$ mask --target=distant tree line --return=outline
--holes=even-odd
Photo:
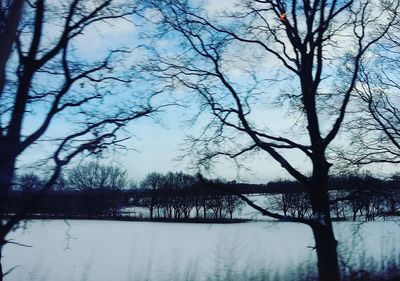
[[[124,216],[137,217],[136,212],[129,211],[135,207],[143,208],[148,211],[144,216],[142,211],[140,218],[174,220],[203,219],[221,220],[226,219],[233,219],[233,213],[240,208],[243,203],[238,197],[229,193],[216,190],[203,185],[195,176],[180,172],[163,174],[154,172],[147,175],[140,183],[136,184],[129,180],[126,171],[117,166],[100,164],[96,162],[90,162],[75,167],[60,177],[51,190],[45,194],[37,204],[30,216],[43,217],[51,216],[95,218],[120,218]],[[6,215],[11,215],[19,210],[35,193],[40,191],[45,180],[31,172],[17,176],[13,184],[12,198],[5,209]]]
[[[141,193],[135,193],[137,200],[134,204],[148,208],[150,219],[156,218],[173,219],[188,219],[192,217],[199,219],[204,219],[211,218],[216,220],[226,218],[233,219],[233,213],[240,208],[243,203],[238,197],[229,193],[216,190],[206,186],[194,176],[180,172],[174,173],[170,172],[165,175],[158,173],[149,173],[140,184],[141,189]],[[221,184],[227,184],[220,180],[213,180]]]
[[[182,172],[170,172],[165,174],[154,172],[147,174],[142,181],[136,184],[129,180],[125,170],[117,166],[102,164],[95,162],[90,162],[76,166],[63,175],[59,177],[52,189],[38,203],[35,210],[29,215],[42,216],[81,217],[88,218],[117,218],[126,217],[156,220],[216,220],[233,219],[235,212],[241,210],[244,202],[233,193],[237,192],[243,194],[266,194],[267,202],[266,208],[280,213],[285,216],[300,218],[312,218],[312,210],[309,196],[305,191],[303,186],[297,182],[285,180],[277,180],[264,184],[241,184],[220,179],[208,180],[212,185],[207,184],[197,176],[186,174]],[[385,219],[390,216],[400,216],[400,175],[394,175],[386,180],[381,180],[367,173],[363,175],[344,175],[331,178],[329,184],[329,193],[332,218],[338,220],[374,220],[379,217]],[[6,208],[6,213],[10,215],[14,213],[37,192],[40,191],[45,180],[31,172],[16,176],[13,186],[12,198]]]
[[[122,205],[123,196],[122,191],[127,186],[128,182],[126,171],[116,166],[108,165],[104,165],[94,162],[79,165],[74,168],[64,175],[60,176],[54,185],[51,191],[47,192],[36,205],[33,213],[37,214],[52,215],[76,216],[81,215],[90,218],[105,216],[119,216]],[[13,198],[6,207],[6,213],[11,214],[18,211],[19,207],[25,205],[24,202],[29,200],[36,192],[40,192],[42,186],[45,181],[33,173],[28,173],[16,177],[11,194]]]
[[[363,175],[346,175],[338,177],[332,177],[329,184],[330,188],[329,192],[331,215],[333,220],[364,220],[368,221],[380,218],[386,219],[387,217],[400,215],[400,175],[394,175],[386,180],[380,180],[367,173]],[[289,192],[273,195],[270,201],[271,207],[284,214],[299,218],[312,217],[312,212],[310,199],[307,193],[300,191]],[[287,181],[278,181],[273,183],[275,185],[295,186],[299,183]],[[298,185],[293,190],[299,189]]]

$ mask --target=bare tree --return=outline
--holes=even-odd
[[[391,186],[391,190],[387,191],[386,197],[387,203],[387,211],[389,215],[397,215],[399,214],[400,206],[400,192],[398,192],[399,188],[399,183],[400,183],[399,179],[399,174],[394,174],[391,178],[389,182]]]
[[[121,142],[128,138],[118,133],[131,121],[148,115],[156,110],[150,104],[149,98],[144,98],[140,93],[140,87],[136,87],[124,68],[125,56],[130,55],[130,50],[120,46],[112,46],[90,58],[86,58],[79,43],[86,38],[90,28],[102,28],[113,23],[130,22],[128,18],[135,10],[131,4],[116,3],[112,0],[92,1],[73,0],[65,1],[47,1],[43,0],[31,1],[12,0],[0,2],[0,39],[1,43],[0,62],[0,153],[2,161],[0,165],[0,258],[2,248],[6,242],[6,236],[31,209],[43,193],[52,187],[63,167],[79,154],[99,154],[111,145],[122,146]],[[42,192],[38,192],[26,206],[21,206],[21,210],[11,217],[6,217],[4,212],[15,171],[17,159],[34,144],[45,141],[51,162],[52,173],[43,185]],[[66,127],[59,134],[50,134],[48,130],[56,124]],[[0,281],[4,273],[0,265]]]
[[[241,206],[243,203],[243,201],[238,197],[234,195],[227,195],[223,196],[224,207],[225,211],[229,214],[229,218],[231,219],[233,218],[233,214],[236,210],[240,210]]]
[[[13,187],[11,192],[19,195],[20,199],[14,200],[11,202],[7,202],[7,205],[5,207],[5,212],[9,214],[14,212],[12,210],[18,210],[17,206],[27,204],[31,199],[35,193],[40,192],[43,186],[44,182],[39,176],[32,172],[29,172],[16,176],[13,182]]]
[[[400,163],[400,113],[399,109],[400,101],[400,35],[400,22],[398,19],[391,27],[391,32],[387,34],[383,40],[374,48],[370,59],[366,60],[362,65],[355,93],[355,105],[352,107],[353,113],[347,125],[348,130],[351,132],[351,138],[353,145],[348,149],[338,150],[340,158],[345,160],[349,163],[361,167],[375,163]]]
[[[164,177],[163,190],[163,194],[168,195],[163,202],[165,203],[171,218],[173,210],[174,214],[173,215],[175,219],[179,219],[183,216],[189,219],[190,213],[194,206],[194,198],[191,194],[191,189],[195,184],[195,179],[193,176],[186,174],[182,172],[174,172],[176,173],[168,172]]]
[[[140,185],[142,188],[146,189],[150,192],[149,193],[146,197],[142,199],[142,204],[144,204],[149,210],[150,219],[153,219],[154,215],[154,211],[157,206],[160,204],[158,196],[159,189],[163,187],[164,185],[164,177],[161,173],[153,172],[147,175],[146,175]]]
[[[16,185],[17,185],[16,189],[21,190],[25,192],[34,191],[39,191],[41,188],[43,184],[43,180],[37,175],[32,172],[30,172],[18,176],[16,181]]]
[[[284,195],[286,194],[276,194],[278,195],[273,195],[271,205],[272,205],[274,209],[279,210],[285,216],[289,215],[288,214],[290,202],[290,198],[286,196]]]
[[[98,215],[102,216],[106,212],[110,211],[115,217],[121,206],[121,191],[128,183],[126,171],[116,166],[108,165],[103,165],[96,162],[90,162],[88,163],[79,165],[73,168],[68,175],[68,180],[72,187],[81,191],[87,207],[89,216]]]
[[[224,203],[221,196],[217,195],[209,195],[211,196],[207,196],[206,203],[207,209],[212,211],[214,214],[214,218],[216,221],[219,217],[221,220],[222,216],[222,213],[224,205],[222,204]]]
[[[350,196],[350,192],[346,190],[334,190],[329,192],[330,199],[333,204],[331,204],[331,211],[336,215],[336,219],[339,220],[345,220],[346,218],[346,208],[348,204],[345,200],[340,200],[343,198],[347,198]]]
[[[399,1],[378,2],[366,0],[328,1],[291,1],[273,0],[239,1],[237,7],[232,7],[222,16],[211,14],[192,2],[183,1],[151,1],[149,11],[151,20],[160,26],[160,37],[176,39],[177,44],[165,51],[159,48],[155,50],[155,63],[147,68],[153,70],[157,79],[163,78],[175,88],[179,85],[202,99],[203,107],[211,111],[213,117],[200,136],[191,139],[190,154],[198,153],[200,164],[207,167],[210,160],[223,157],[237,160],[248,153],[261,151],[272,157],[294,178],[304,185],[310,197],[313,216],[302,218],[293,218],[258,208],[263,214],[280,219],[303,223],[310,226],[314,234],[320,281],[340,280],[337,253],[337,242],[334,236],[331,222],[328,189],[329,170],[332,165],[327,158],[327,149],[336,137],[343,122],[348,104],[360,72],[360,64],[365,58],[369,48],[387,34],[397,19]],[[284,134],[284,128],[272,129],[285,109],[295,115],[288,131],[295,130],[297,134]],[[300,152],[308,162],[309,169],[298,168],[287,152]],[[268,105],[273,102],[279,100],[280,104],[279,111]],[[246,202],[257,208],[255,204],[248,200]],[[292,120],[280,119],[286,123]]]

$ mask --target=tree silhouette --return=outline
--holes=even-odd
[[[90,162],[75,167],[68,173],[68,180],[72,188],[74,188],[82,192],[83,198],[88,211],[88,215],[91,217],[94,215],[104,215],[103,212],[111,212],[115,218],[121,206],[121,190],[125,188],[128,182],[126,171],[116,166],[108,165],[103,165],[96,162]]]
[[[154,211],[157,206],[160,202],[159,203],[158,193],[159,189],[163,187],[165,182],[164,177],[161,173],[153,172],[149,174],[145,176],[145,177],[140,184],[141,188],[146,189],[150,192],[149,193],[147,197],[142,198],[142,204],[146,206],[149,210],[150,219],[153,219],[154,215]]]
[[[332,228],[328,190],[329,169],[332,165],[327,158],[327,150],[337,135],[342,124],[351,95],[355,88],[361,65],[370,47],[382,39],[396,21],[399,4],[398,0],[378,3],[369,0],[325,1],[289,1],[277,0],[239,1],[237,6],[231,5],[223,15],[210,14],[203,8],[190,1],[149,1],[149,12],[153,15],[150,20],[159,26],[157,37],[177,43],[173,47],[149,49],[154,55],[154,63],[146,68],[154,71],[155,79],[164,79],[173,90],[180,84],[186,91],[201,98],[203,109],[208,108],[213,117],[200,135],[191,138],[188,155],[198,154],[198,164],[209,168],[210,161],[223,157],[237,160],[250,153],[264,152],[271,157],[294,178],[305,187],[311,202],[312,216],[301,218],[281,215],[261,208],[243,196],[241,198],[264,214],[275,218],[304,223],[310,226],[314,234],[320,281],[340,280],[337,253],[337,243]],[[308,168],[296,166],[288,153],[298,152],[309,163]],[[283,111],[289,111],[294,115],[292,119],[282,118]],[[285,133],[285,128],[290,132],[295,130],[295,134]],[[275,129],[280,121],[283,127]],[[287,122],[291,124],[283,128]]]
[[[351,133],[351,138],[353,145],[347,149],[338,150],[340,158],[346,160],[347,163],[359,167],[375,163],[400,163],[400,114],[399,110],[400,84],[399,73],[400,61],[400,22],[398,18],[397,20],[391,27],[391,32],[387,34],[382,41],[373,48],[371,58],[363,62],[355,91],[355,99],[356,103],[352,108],[352,115],[346,127]],[[393,7],[388,7],[388,9],[393,9]]]
[[[1,158],[0,169],[0,252],[6,242],[6,236],[31,209],[43,193],[50,189],[56,181],[63,167],[79,154],[99,154],[112,145],[120,147],[129,136],[119,134],[130,121],[147,116],[156,110],[150,103],[150,94],[146,97],[140,93],[139,87],[133,87],[133,79],[127,76],[124,67],[124,57],[131,54],[129,49],[120,46],[110,47],[104,52],[100,51],[93,57],[87,58],[79,44],[80,40],[90,40],[87,36],[93,28],[101,28],[116,21],[128,23],[127,17],[134,12],[134,7],[129,4],[116,3],[112,0],[92,1],[73,0],[69,1],[30,1],[14,0],[12,1],[0,1],[0,40],[1,44],[0,59],[0,151]],[[34,144],[45,141],[50,157],[49,165],[52,170],[41,191],[35,194],[27,205],[21,206],[21,210],[11,217],[5,216],[4,209],[8,201],[17,161],[22,154]],[[61,133],[55,135],[48,132],[57,123]],[[3,275],[0,266],[0,281]]]

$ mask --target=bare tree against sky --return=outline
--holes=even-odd
[[[153,219],[155,209],[159,203],[158,201],[157,194],[158,190],[163,187],[165,180],[163,175],[159,173],[155,172],[153,172],[149,174],[145,176],[145,177],[140,184],[141,188],[150,190],[149,195],[148,197],[142,199],[142,204],[144,204],[149,210],[150,219]]]
[[[399,109],[400,101],[400,35],[400,22],[398,19],[391,28],[391,32],[387,34],[383,40],[373,48],[373,54],[371,59],[363,63],[354,96],[357,103],[353,108],[353,112],[346,127],[351,134],[352,146],[338,150],[339,157],[344,160],[354,168],[360,168],[373,163],[400,163],[400,113]]]
[[[17,183],[17,190],[28,192],[35,191],[40,189],[43,183],[39,176],[35,174],[32,172],[28,173],[26,173],[18,176],[16,181]]]
[[[399,1],[348,0],[344,1],[288,1],[276,0],[238,1],[236,7],[229,5],[222,17],[193,2],[183,1],[150,1],[147,17],[160,28],[157,40],[170,42],[165,45],[154,43],[154,63],[146,69],[154,71],[155,79],[164,79],[178,91],[191,93],[196,97],[201,97],[203,109],[208,108],[214,117],[207,122],[201,135],[191,139],[190,154],[198,154],[199,164],[205,166],[213,160],[222,157],[236,159],[248,153],[262,151],[271,157],[294,178],[304,185],[311,198],[312,216],[304,218],[288,217],[259,208],[264,214],[280,219],[304,223],[310,226],[314,234],[320,281],[340,280],[337,252],[337,244],[331,223],[328,189],[329,170],[332,165],[327,158],[327,149],[337,135],[343,122],[348,104],[360,73],[360,66],[367,56],[369,48],[379,41],[390,31],[390,27],[397,21]],[[299,154],[310,164],[300,167],[292,162],[290,156],[293,152]],[[282,127],[274,130],[279,122],[284,126],[288,121],[295,133],[286,133]],[[281,113],[288,109],[295,115],[285,119]],[[282,103],[278,109],[270,105],[278,100]],[[247,200],[254,207],[258,206]]]
[[[113,47],[111,41],[105,51],[90,55],[82,53],[82,43],[93,28],[105,29],[116,20],[131,24],[129,19],[135,8],[129,3],[116,3],[112,0],[92,1],[71,0],[67,1],[50,1],[40,0],[27,2],[15,0],[13,1],[0,1],[0,41],[2,41],[0,63],[0,153],[2,161],[0,165],[0,257],[2,247],[7,243],[6,236],[19,222],[43,193],[51,188],[64,166],[79,154],[99,154],[111,145],[122,146],[121,142],[130,137],[119,134],[130,121],[147,116],[157,110],[151,106],[151,95],[144,96],[139,88],[133,85],[131,77],[126,76],[126,56],[131,54],[130,50],[122,46]],[[37,193],[27,206],[22,206],[20,212],[11,217],[3,216],[19,156],[39,141],[45,141],[46,150],[52,160],[52,170],[41,192]]]
[[[77,165],[68,173],[68,181],[72,188],[76,189],[81,191],[88,211],[89,217],[96,213],[97,214],[104,215],[101,213],[107,209],[105,208],[110,208],[114,216],[115,216],[120,207],[120,195],[121,190],[127,187],[128,180],[126,171],[117,166],[101,164],[97,162],[88,162],[88,163]]]

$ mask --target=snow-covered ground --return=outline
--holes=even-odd
[[[93,280],[98,281],[117,280],[201,280],[226,275],[228,271],[241,272],[255,272],[262,270],[284,271],[303,262],[316,260],[312,235],[308,227],[300,224],[264,221],[235,224],[197,224],[71,220],[67,222],[60,220],[31,221],[26,229],[20,229],[9,236],[16,242],[30,245],[33,247],[23,247],[11,244],[7,245],[4,251],[4,270],[17,266],[6,278],[6,280],[75,281]],[[350,222],[335,223],[335,232],[340,242],[340,248],[344,262],[355,265],[360,256],[380,259],[393,253],[399,253],[400,225],[395,222],[369,222],[359,226]],[[357,236],[351,235],[357,229]]]

